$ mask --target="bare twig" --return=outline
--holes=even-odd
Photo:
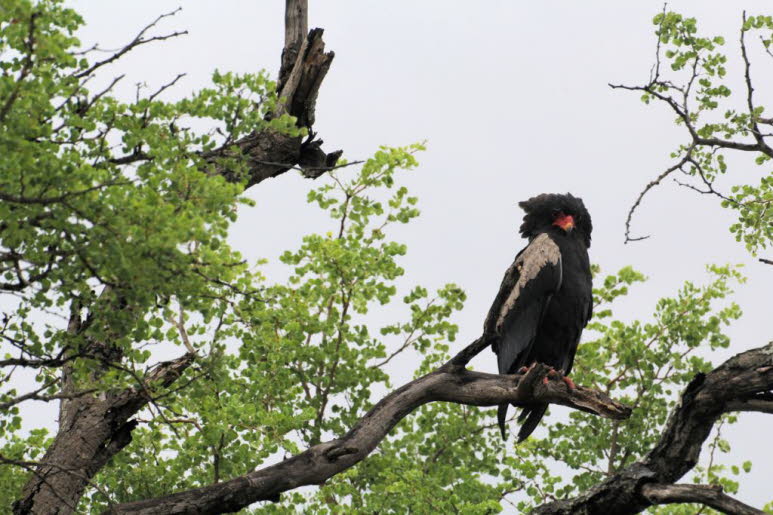
[[[179,12],[183,8],[178,8],[173,11],[159,16],[152,22],[146,26],[137,34],[133,40],[111,56],[101,61],[95,63],[83,71],[74,74],[74,77],[79,78],[86,76],[90,74],[99,68],[115,61],[133,49],[141,45],[156,41],[161,41],[187,34],[187,31],[181,31],[161,36],[156,36],[145,38],[146,32],[155,26],[160,21],[165,18],[173,16]]]
[[[629,210],[625,222],[625,243],[644,240],[650,237],[649,235],[635,237],[631,236],[631,225],[633,214],[639,206],[643,198],[651,189],[660,184],[661,181],[682,167],[691,159],[691,155],[694,145],[691,145],[685,152],[684,156],[675,164],[664,171],[656,178],[647,184],[643,190],[639,194],[634,203]]]
[[[402,345],[383,360],[378,363],[371,365],[370,368],[379,368],[384,366],[390,362],[395,357],[414,344],[421,336],[414,338],[417,329],[415,326],[412,331],[406,337]],[[426,317],[429,309],[435,301],[437,299],[432,299],[426,306],[418,321],[419,325]]]
[[[747,92],[747,105],[749,112],[751,127],[751,133],[757,143],[760,151],[773,158],[773,149],[765,141],[759,129],[758,121],[755,115],[755,108],[753,100],[753,95],[754,89],[752,83],[750,71],[751,65],[747,53],[745,41],[745,26],[747,18],[744,10],[742,16],[743,24],[740,33],[740,40],[741,52],[744,64],[744,75]]]
[[[163,85],[156,91],[148,97],[148,101],[152,101],[160,95],[164,91],[175,85],[179,80],[187,75],[186,73],[179,73],[174,79],[167,83]]]
[[[673,180],[679,185],[705,195],[714,195],[727,202],[738,206],[740,203],[734,199],[731,198],[716,190],[713,185],[713,181],[709,180],[704,171],[702,166],[692,156],[687,160],[697,172],[703,183],[707,189],[703,190],[691,184],[681,182],[676,179]],[[686,175],[690,175],[683,170],[682,170]]]

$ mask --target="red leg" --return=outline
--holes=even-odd
[[[576,386],[572,379],[567,376],[564,376],[562,379],[567,385],[570,389],[576,389]]]

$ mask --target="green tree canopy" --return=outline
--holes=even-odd
[[[333,56],[324,53],[320,32],[306,33],[304,2],[296,2],[303,16],[288,18],[287,56],[277,85],[267,74],[213,73],[211,87],[177,100],[164,100],[177,79],[127,101],[111,93],[119,77],[102,90],[90,90],[88,81],[106,65],[137,46],[177,35],[155,35],[160,17],[112,57],[82,51],[75,33],[84,20],[60,0],[2,0],[0,11],[0,284],[3,314],[0,330],[0,510],[37,513],[163,511],[155,500],[179,491],[177,510],[196,510],[200,499],[214,511],[344,513],[357,512],[496,513],[505,509],[558,513],[555,502],[584,503],[583,492],[600,485],[610,492],[651,461],[654,451],[675,448],[681,417],[693,424],[691,392],[713,392],[715,377],[756,373],[753,390],[728,390],[707,419],[711,435],[687,435],[698,450],[708,437],[709,456],[689,472],[688,480],[734,492],[753,464],[714,457],[731,449],[720,431],[744,410],[769,411],[773,366],[747,365],[742,355],[714,370],[711,351],[729,346],[726,327],[741,316],[741,308],[730,300],[733,286],[745,280],[736,266],[710,265],[706,283],[685,282],[664,293],[649,315],[617,317],[619,302],[646,278],[628,266],[607,275],[595,266],[595,314],[579,349],[573,378],[585,388],[573,393],[561,386],[540,386],[532,393],[579,409],[552,421],[546,435],[517,446],[500,440],[492,407],[501,399],[521,399],[524,376],[495,376],[465,369],[468,361],[491,342],[480,339],[460,351],[455,318],[467,296],[453,281],[436,290],[400,281],[406,246],[393,238],[393,228],[419,217],[419,201],[403,184],[403,176],[417,168],[422,144],[380,148],[363,163],[349,163],[323,151],[311,128],[316,91]],[[759,125],[771,124],[749,94],[748,111],[725,110],[722,122],[706,121],[732,93],[722,82],[725,71],[721,37],[699,37],[695,20],[667,11],[654,18],[660,56],[652,82],[640,87],[645,102],[660,100],[674,109],[691,140],[675,151],[676,167],[704,184],[739,216],[731,229],[753,254],[771,242],[771,175],[724,195],[713,190],[714,177],[728,172],[722,152],[751,151],[763,167],[773,157]],[[272,278],[229,246],[229,226],[251,206],[244,191],[293,168],[316,180],[306,199],[328,217],[329,232],[307,235],[280,256],[287,277]],[[447,389],[396,412],[376,449],[347,448],[346,437],[376,418],[388,400],[436,380]],[[269,465],[302,461],[323,483],[312,489],[295,489],[312,481],[272,477]],[[22,431],[21,405],[34,400],[48,402],[52,425]],[[668,503],[633,487],[640,508],[659,513],[694,513],[695,506]],[[762,34],[762,46],[769,48],[773,23],[768,15],[744,20],[743,33]],[[399,305],[393,323],[377,324],[372,315],[389,303]],[[391,379],[410,360],[415,381],[401,387]],[[685,86],[663,76],[665,67],[687,73]],[[279,494],[263,498],[253,492],[276,483]],[[618,403],[634,408],[630,416],[611,416]],[[646,481],[663,482],[670,472],[657,470]]]

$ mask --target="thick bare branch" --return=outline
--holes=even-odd
[[[735,515],[765,515],[763,511],[751,507],[724,494],[720,486],[716,486],[684,484],[670,484],[648,483],[642,487],[642,495],[655,505],[665,504],[696,503],[708,506],[726,514]]]
[[[728,411],[751,412],[757,412],[773,414],[773,393],[768,393],[766,394],[759,394],[747,398],[734,401],[728,403],[727,408]]]
[[[305,178],[316,178],[335,167],[342,152],[338,151],[327,154],[321,148],[322,140],[314,139],[315,134],[311,131],[309,137],[304,141],[299,137],[294,137],[271,130],[265,130],[245,137],[228,146],[214,150],[203,157],[216,163],[218,158],[228,155],[236,147],[242,155],[247,157],[249,169],[247,187],[253,186],[269,178],[276,177],[297,166],[301,168]],[[282,101],[276,112],[270,115],[274,117],[287,113],[297,118],[297,126],[311,129],[314,123],[316,101],[320,86],[334,58],[334,52],[325,52],[322,29],[313,29],[303,42],[293,66],[279,91]],[[228,179],[238,179],[226,170],[217,171]]]
[[[465,370],[464,365],[485,347],[486,339],[480,337],[442,367],[397,389],[379,402],[345,435],[339,439],[319,444],[287,460],[228,481],[163,497],[113,506],[111,513],[154,514],[198,513],[223,513],[238,510],[255,502],[265,500],[278,500],[280,493],[306,485],[316,485],[360,462],[372,452],[398,422],[425,403],[440,401],[479,406],[494,406],[506,401],[522,407],[537,402],[558,404],[615,419],[623,419],[630,416],[630,409],[598,392],[580,387],[570,390],[563,381],[543,381],[549,369],[541,365],[535,366],[524,375],[497,375]]]
[[[215,150],[204,157],[216,162],[219,157],[227,155],[235,145],[241,154],[248,157],[249,167],[247,187],[253,186],[266,179],[278,176],[293,168],[299,167],[306,178],[316,178],[333,169],[342,154],[340,150],[327,154],[321,148],[322,140],[315,139],[315,135],[311,129],[314,123],[316,102],[320,86],[334,58],[333,51],[325,51],[322,29],[316,28],[307,33],[308,19],[307,0],[286,0],[285,29],[285,41],[277,88],[280,102],[275,112],[269,115],[273,118],[286,114],[296,117],[298,126],[309,128],[309,136],[306,140],[269,130],[249,135],[232,144]],[[228,171],[217,170],[227,178],[234,178]]]
[[[305,41],[308,30],[308,0],[286,0],[285,15],[285,39],[284,46],[281,58],[282,60],[279,74],[278,87],[278,91],[282,90],[290,73],[294,67]]]
[[[608,513],[631,514],[641,512],[654,503],[642,492],[646,483],[673,484],[693,468],[698,461],[702,446],[716,422],[723,413],[741,410],[752,410],[756,404],[748,400],[768,399],[773,389],[773,341],[766,346],[748,351],[734,356],[708,374],[700,374],[687,386],[677,406],[671,414],[660,440],[643,459],[629,466],[577,497],[546,504],[537,508],[533,513],[543,515],[558,515]]]

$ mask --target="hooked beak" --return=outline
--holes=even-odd
[[[574,228],[574,220],[572,215],[564,215],[556,218],[552,225],[558,226],[565,231],[568,232]]]

